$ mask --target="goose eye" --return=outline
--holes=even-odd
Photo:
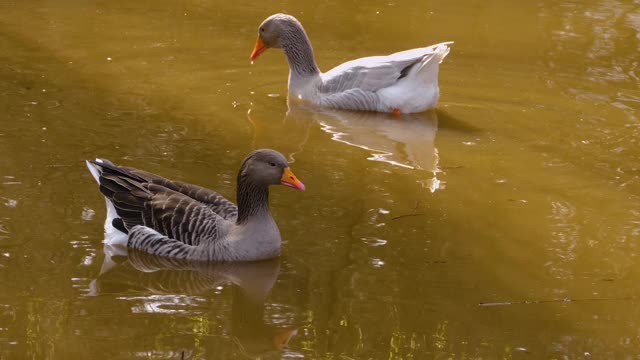
[[[276,164],[272,162],[268,164],[271,166],[274,167],[276,166]]]
[[[264,32],[266,30],[264,28],[260,28],[260,32]]]

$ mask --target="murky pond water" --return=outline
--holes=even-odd
[[[65,359],[161,358],[218,359],[254,357],[346,359],[505,358],[635,358],[640,351],[640,119],[640,3],[636,1],[432,1],[309,2],[137,1],[86,2],[66,1],[4,1],[0,6],[0,260],[0,358]],[[244,155],[258,147],[276,148],[294,160],[293,170],[308,187],[305,193],[272,188],[272,208],[285,240],[282,258],[258,264],[179,264],[132,254],[113,257],[102,247],[104,203],[83,161],[97,156],[212,188],[233,197],[236,171]],[[297,16],[308,30],[320,67],[325,70],[346,60],[450,40],[456,41],[440,69],[441,98],[438,110],[400,118],[377,114],[309,110],[286,105],[287,66],[282,52],[269,49],[253,66],[248,59],[260,21],[280,10]]]

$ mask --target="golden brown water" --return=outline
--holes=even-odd
[[[0,359],[203,358],[441,359],[635,358],[640,351],[640,144],[640,55],[640,4],[636,1],[441,1],[301,2],[127,1],[90,2],[64,1],[4,1],[0,6],[0,281]],[[256,147],[274,147],[296,161],[291,166],[307,187],[305,194],[278,187],[272,190],[272,207],[285,241],[282,259],[267,263],[205,266],[166,264],[134,254],[105,260],[103,237],[104,203],[83,161],[98,156],[178,179],[205,185],[233,197],[235,174],[244,155]],[[381,115],[288,108],[286,98],[287,67],[282,52],[270,49],[252,66],[248,59],[260,21],[280,10],[297,16],[308,30],[320,67],[325,70],[346,60],[450,40],[456,41],[440,69],[441,100],[437,111],[399,118]]]

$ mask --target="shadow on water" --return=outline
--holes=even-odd
[[[435,111],[439,120],[439,126],[441,130],[451,130],[464,133],[477,133],[482,131],[482,129],[473,125],[470,123],[461,119],[455,117],[445,110],[437,109]]]
[[[290,339],[296,335],[299,326],[280,319],[269,319],[265,311],[267,301],[282,272],[281,259],[256,262],[230,263],[205,263],[156,257],[130,249],[127,257],[121,255],[105,256],[105,262],[98,277],[90,283],[89,296],[117,295],[121,298],[135,298],[144,303],[144,312],[159,313],[191,312],[186,305],[183,310],[177,306],[178,298],[219,294],[226,286],[231,285],[231,307],[230,314],[211,313],[206,315],[213,317],[223,316],[230,319],[230,329],[229,336],[237,351],[246,356],[252,357],[275,351],[281,351],[286,349]],[[197,357],[203,352],[216,349],[202,349],[184,350],[185,358]],[[180,349],[174,349],[162,355],[182,354]],[[224,300],[214,296],[214,300]],[[199,311],[193,311],[194,317]]]

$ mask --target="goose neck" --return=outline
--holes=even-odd
[[[254,218],[268,216],[270,216],[269,207],[269,193],[268,186],[254,183],[244,175],[240,175],[238,178],[237,191],[238,213],[236,224],[241,225],[245,224]]]
[[[299,76],[313,76],[319,74],[320,72],[316,64],[311,44],[309,39],[303,28],[295,25],[293,28],[286,31],[286,35],[282,37],[281,44],[289,65],[291,73]]]

